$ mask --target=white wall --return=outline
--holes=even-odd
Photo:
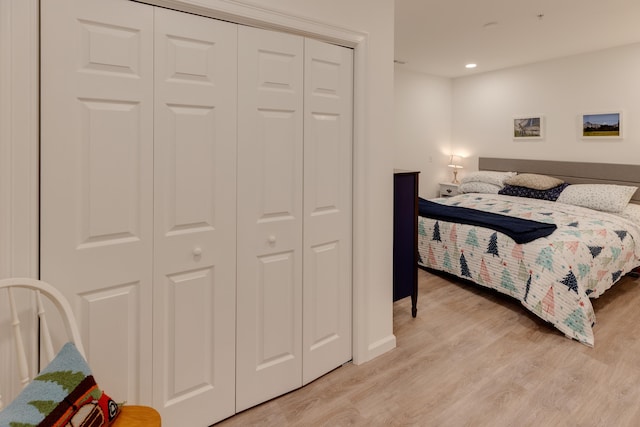
[[[402,69],[402,65],[396,65],[395,70],[395,135],[394,139],[395,147],[394,166],[399,169],[420,171],[419,193],[421,197],[427,198],[436,197],[439,188],[437,183],[452,181],[451,169],[446,167],[451,153],[452,99],[452,79],[432,76]]]
[[[466,155],[460,177],[468,171],[477,169],[477,156],[494,157],[640,164],[640,59],[640,43],[455,79],[446,79],[403,70],[401,66],[395,66],[395,148],[394,167],[421,170],[420,194],[424,197],[434,197],[438,182],[451,179],[446,166],[446,153],[454,152]],[[581,113],[619,111],[623,111],[623,138],[618,140],[580,139],[580,117]],[[512,120],[515,115],[539,114],[544,115],[546,127],[544,140],[514,141],[512,137]],[[444,112],[450,107],[450,117]]]
[[[557,59],[520,67],[455,79],[453,83],[453,109],[452,140],[454,145],[467,152],[472,157],[466,161],[472,167],[477,167],[477,156],[513,158],[640,164],[640,85],[638,81],[640,74],[640,43],[606,50]],[[623,110],[623,128],[624,138],[620,140],[582,140],[579,133],[580,114],[592,112],[607,112]],[[546,125],[545,139],[540,141],[514,141],[512,137],[512,121],[513,115],[544,114]]]

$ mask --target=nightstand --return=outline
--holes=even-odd
[[[439,184],[440,188],[440,197],[450,197],[459,194],[458,191],[459,184],[449,183],[441,183]]]

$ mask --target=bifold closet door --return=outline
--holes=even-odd
[[[117,401],[151,403],[152,279],[153,149],[153,8],[127,0],[59,0],[41,2],[41,278],[59,288],[70,301],[77,317],[90,365],[99,383]]]
[[[165,9],[155,8],[155,59],[154,230],[153,351],[153,401],[168,426],[203,426],[235,414],[235,388],[236,190],[236,127],[237,25]]]
[[[299,387],[351,359],[351,270],[352,50],[298,36],[242,26],[124,0],[61,0],[42,2],[41,195],[41,277],[59,287],[73,303],[94,375],[116,400],[155,405],[167,425],[207,425]]]
[[[303,37],[240,26],[238,34],[239,56],[238,79],[238,137],[237,312],[236,409],[239,411],[302,386],[302,269],[303,161]]]
[[[303,384],[307,383],[352,359],[352,206],[353,70],[353,53],[351,49],[306,38],[305,43],[304,201],[303,360]]]

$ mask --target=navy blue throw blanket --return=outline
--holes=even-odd
[[[526,243],[549,235],[554,232],[558,227],[554,224],[549,224],[536,221],[508,216],[491,212],[486,212],[475,209],[463,207],[445,205],[419,198],[419,214],[421,216],[453,223],[459,223],[484,227],[489,228],[504,234],[510,237],[517,243]]]

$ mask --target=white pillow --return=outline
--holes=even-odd
[[[460,184],[458,190],[461,193],[480,193],[497,194],[502,187],[498,185],[482,182],[473,181],[475,182],[465,182]]]
[[[609,184],[573,184],[564,189],[556,201],[558,202],[590,208],[596,210],[607,212],[618,213],[622,212],[637,189],[635,186],[628,186]]]
[[[635,204],[629,203],[618,215],[631,221],[635,224],[640,225],[640,204]]]
[[[495,185],[502,187],[505,180],[516,175],[516,173],[514,172],[483,171],[467,172],[464,177],[461,179],[461,183],[474,182],[482,182]]]

